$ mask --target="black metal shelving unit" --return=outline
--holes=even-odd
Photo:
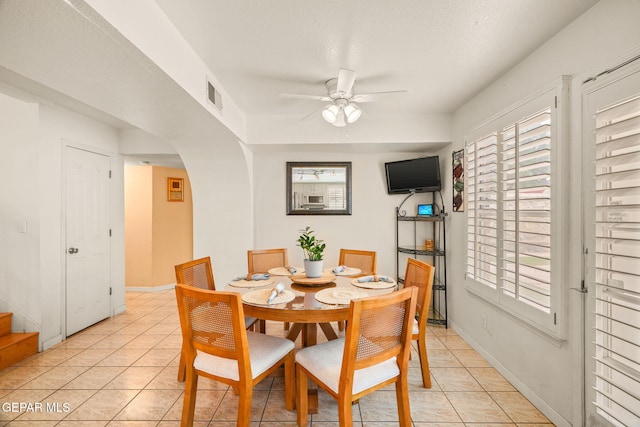
[[[433,216],[405,216],[399,205],[396,209],[396,275],[399,285],[404,283],[403,277],[406,260],[401,263],[401,254],[406,254],[417,259],[427,257],[436,268],[434,280],[432,300],[427,323],[448,326],[447,317],[447,302],[446,289],[447,285],[446,262],[446,234],[445,223],[446,213],[441,212]],[[400,244],[401,233],[408,233],[412,233],[413,240],[412,244]],[[427,238],[435,241],[433,250],[427,250],[423,243]],[[417,228],[420,223],[427,223],[426,227]],[[410,232],[404,228],[411,228]],[[428,226],[429,222],[432,226]],[[403,223],[413,224],[408,225]]]

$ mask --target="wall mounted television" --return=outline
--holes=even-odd
[[[387,190],[389,194],[407,194],[413,192],[426,192],[439,191],[441,188],[439,161],[439,156],[431,156],[399,161],[386,162],[385,165],[387,184]]]

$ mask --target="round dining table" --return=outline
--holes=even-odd
[[[343,299],[348,299],[351,294],[358,297],[374,296],[389,293],[397,289],[397,283],[367,282],[352,284],[358,279],[353,276],[343,276],[325,272],[322,278],[315,280],[308,280],[304,274],[288,275],[270,275],[270,280],[265,280],[265,285],[259,286],[260,281],[254,281],[251,287],[236,285],[231,281],[227,290],[243,294],[243,307],[245,315],[265,320],[288,322],[290,326],[287,337],[294,342],[302,332],[302,343],[304,347],[315,345],[317,341],[317,329],[318,325],[328,340],[337,339],[337,335],[330,322],[347,320],[349,313],[349,302]],[[284,286],[283,294],[294,298],[289,301],[282,303],[275,302],[268,305],[266,300],[271,291],[280,283]],[[326,297],[320,301],[316,297],[321,290],[325,295],[336,294],[342,297],[344,304],[326,302]],[[261,300],[249,299],[249,293],[260,295]],[[324,291],[331,289],[337,292]]]

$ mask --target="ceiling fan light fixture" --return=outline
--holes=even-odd
[[[325,120],[326,121],[331,124],[337,123],[336,122],[340,114],[340,109],[337,105],[333,104],[328,104],[322,111],[322,115]]]
[[[361,109],[357,105],[353,103],[350,103],[344,107],[344,114],[346,117],[346,121],[350,124],[356,122],[360,117],[362,113]]]
[[[341,108],[335,122],[331,124],[334,126],[338,127],[342,127],[346,126],[347,123],[345,114],[344,113],[344,109]]]

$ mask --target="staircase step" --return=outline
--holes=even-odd
[[[0,313],[0,336],[10,334],[11,332],[11,327],[12,313],[11,313],[3,312],[5,313]]]
[[[11,333],[0,337],[0,370],[5,368],[38,352],[38,332],[28,332],[26,333]]]

